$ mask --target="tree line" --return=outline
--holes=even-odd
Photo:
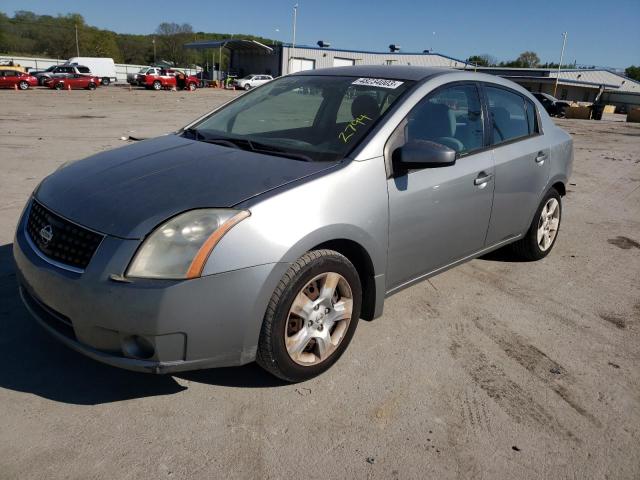
[[[196,64],[211,65],[215,52],[215,63],[219,61],[218,52],[193,50],[184,48],[185,43],[204,40],[218,40],[229,38],[253,39],[265,43],[273,43],[272,40],[250,35],[203,32],[194,32],[191,24],[161,23],[153,34],[142,35],[132,34],[122,34],[88,25],[80,14],[74,13],[55,16],[41,15],[28,11],[16,11],[12,18],[0,11],[0,52],[9,55],[39,56],[52,58],[65,59],[76,56],[76,27],[80,55],[90,57],[111,57],[117,63],[140,64],[145,65],[163,61],[182,66]],[[222,55],[223,69],[228,61],[228,53],[223,50]]]

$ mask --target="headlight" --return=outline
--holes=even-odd
[[[235,225],[250,215],[248,211],[225,209],[199,209],[186,212],[171,219],[159,227],[146,239],[138,250],[127,272],[127,276],[145,278],[180,279],[194,278],[199,277],[212,250],[226,233]]]

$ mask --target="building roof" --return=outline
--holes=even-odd
[[[437,56],[465,64],[468,64],[468,62],[447,55],[432,51],[414,52],[410,52],[398,51],[394,52],[386,51],[372,51],[364,50],[342,49],[335,48],[304,45],[295,44],[295,49],[302,49],[317,50],[339,52],[359,54],[379,55],[408,56]],[[293,44],[287,42],[279,44],[285,47],[292,48]]]
[[[598,69],[559,69],[545,68],[519,68],[497,67],[477,67],[477,71],[488,72],[513,79],[528,80],[544,82],[558,78],[558,83],[562,84],[583,86],[595,88],[602,86],[606,88],[622,91],[640,92],[640,82],[637,81],[611,70],[602,68]]]

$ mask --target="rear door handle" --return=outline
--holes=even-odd
[[[547,154],[545,152],[541,151],[539,151],[535,159],[535,162],[541,165],[542,165],[547,158]]]
[[[491,180],[493,176],[493,174],[486,174],[485,172],[481,172],[474,180],[474,185],[477,186],[483,186]]]

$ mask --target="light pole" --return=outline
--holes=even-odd
[[[289,57],[289,71],[286,73],[290,73],[291,69],[291,65],[295,50],[296,40],[297,17],[297,12],[299,5],[300,4],[296,3],[293,8],[294,12],[293,17],[293,32],[292,45]]]
[[[152,40],[153,47],[153,51],[154,65],[155,66],[157,62],[156,51],[156,41],[154,37]]]
[[[78,31],[77,24],[74,25],[75,29],[75,37],[77,53],[77,57],[80,57],[79,45],[78,36]]]
[[[555,98],[556,94],[558,85],[559,77],[560,72],[563,60],[563,57],[565,49],[567,37],[567,32],[563,32],[562,34],[563,38],[562,50],[561,51],[560,61],[558,66],[558,70],[555,82],[553,95]]]

